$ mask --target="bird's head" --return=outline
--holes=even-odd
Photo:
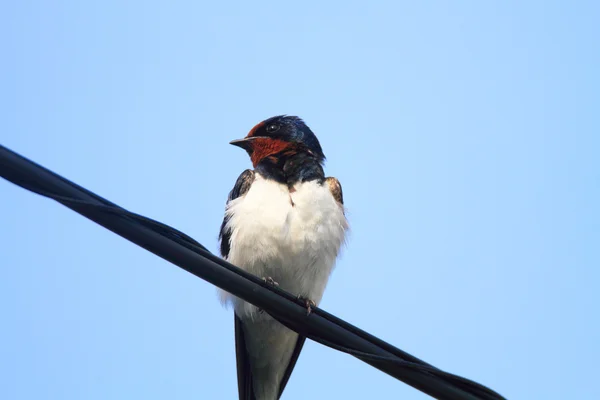
[[[276,161],[283,155],[289,156],[299,153],[306,153],[312,156],[322,165],[325,158],[318,139],[301,118],[293,116],[276,116],[265,120],[253,127],[245,138],[230,142],[230,144],[240,147],[247,151],[250,157],[254,167],[267,158]]]

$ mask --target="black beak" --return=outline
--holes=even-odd
[[[231,141],[230,144],[241,148],[247,151],[248,152],[252,151],[252,142],[256,139],[262,139],[265,137],[254,136],[252,137],[248,137],[241,139]]]

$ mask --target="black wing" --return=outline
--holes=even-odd
[[[239,400],[256,400],[254,393],[252,372],[248,357],[244,335],[244,329],[242,320],[238,316],[234,314],[236,352],[238,385]],[[291,356],[290,361],[283,377],[280,383],[279,390],[278,399],[280,398],[284,390],[294,368],[305,342],[306,338],[299,335],[293,352]]]
[[[227,203],[237,198],[245,195],[254,181],[255,175],[254,171],[247,169],[239,176],[233,188],[229,193]],[[231,230],[226,228],[229,218],[226,214],[222,223],[219,235],[220,247],[220,251],[223,258],[227,259],[230,249]]]
[[[234,312],[235,338],[236,350],[237,370],[238,386],[239,400],[256,400],[254,393],[252,381],[252,375],[245,344],[243,324],[239,317]]]

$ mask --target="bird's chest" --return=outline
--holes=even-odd
[[[231,240],[231,248],[228,259],[232,263],[258,276],[271,277],[285,289],[294,292],[302,292],[312,279],[326,279],[330,273],[343,240],[346,227],[346,223],[342,208],[334,200],[328,188],[315,181],[300,183],[291,191],[284,185],[271,181],[257,178],[245,197],[231,201],[228,207],[229,225],[232,231]]]

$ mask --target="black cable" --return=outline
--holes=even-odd
[[[484,386],[464,378],[444,372],[332,315],[316,307],[308,317],[302,302],[292,295],[266,283],[261,279],[238,268],[211,253],[202,245],[187,235],[166,225],[143,216],[130,212],[44,168],[0,145],[0,176],[28,190],[55,200],[134,243],[175,264],[189,272],[264,310],[285,325],[303,335],[324,345],[349,354],[438,399],[480,399],[491,400],[504,399],[499,394]]]

